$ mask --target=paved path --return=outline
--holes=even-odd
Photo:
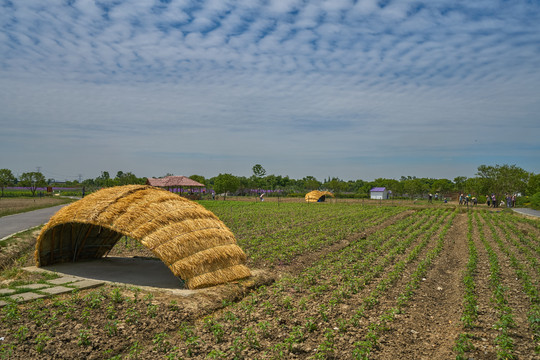
[[[532,209],[526,208],[514,208],[513,211],[530,216],[540,217],[540,211]]]
[[[0,217],[0,241],[17,233],[46,223],[50,218],[53,215],[61,208],[69,204],[65,204],[41,209],[28,212],[17,214]]]
[[[4,288],[0,289],[0,308],[8,304],[8,302],[24,302],[66,293],[70,293],[77,289],[79,290],[92,288],[100,286],[105,283],[102,281],[91,280],[70,276],[61,276],[52,280],[48,280],[43,283],[39,283],[20,285],[13,288]]]

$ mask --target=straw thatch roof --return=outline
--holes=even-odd
[[[334,196],[331,192],[327,191],[321,191],[315,190],[306,194],[305,197],[306,202],[318,202],[322,197],[322,201],[324,201],[324,197],[328,196],[326,195],[330,196],[334,197]]]
[[[206,186],[202,184],[187,177],[183,176],[169,176],[162,178],[147,178],[146,184],[149,185],[159,187],[202,187]]]
[[[130,185],[103,189],[61,209],[53,216],[41,231],[36,244],[35,259],[38,267],[60,262],[68,262],[101,257],[107,254],[119,239],[124,235],[139,241],[164,262],[175,275],[186,281],[187,288],[193,289],[210,286],[250,276],[250,271],[244,264],[247,256],[238,245],[232,232],[214,214],[198,204],[162,189],[145,185]]]

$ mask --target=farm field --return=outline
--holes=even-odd
[[[196,297],[175,297],[128,287],[104,287],[22,304],[9,304],[0,309],[0,358],[137,359],[397,359],[538,359],[540,355],[540,309],[538,296],[540,275],[540,221],[524,218],[505,211],[490,211],[486,208],[457,208],[453,206],[416,207],[367,205],[356,203],[296,203],[216,201],[200,201],[232,230],[248,257],[248,265],[252,270],[262,271],[269,280],[254,285],[230,284],[200,291]],[[17,266],[32,262],[30,254],[2,272],[3,288],[46,280],[18,270]],[[135,241],[119,241],[112,253],[146,256],[152,255]]]

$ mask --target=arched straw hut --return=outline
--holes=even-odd
[[[315,190],[306,194],[305,197],[306,202],[324,202],[326,198],[327,195],[333,197],[335,196],[330,192],[328,191],[321,191]]]
[[[130,185],[103,189],[59,210],[42,229],[37,240],[35,258],[38,267],[61,262],[73,262],[84,259],[99,258],[107,254],[120,238],[124,235],[139,241],[164,262],[174,274],[184,280],[188,288],[193,289],[216,285],[250,276],[250,271],[245,265],[246,255],[238,245],[232,232],[212,213],[199,204],[164,190],[146,185]]]

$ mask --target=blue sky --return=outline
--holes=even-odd
[[[131,171],[138,176],[187,175],[198,174],[209,177],[225,172],[250,177],[252,165],[261,164],[271,174],[300,178],[307,176],[371,180],[378,177],[399,178],[403,175],[452,179],[457,176],[474,176],[479,165],[514,164],[534,173],[540,173],[540,1],[406,1],[344,0],[310,1],[289,0],[199,1],[178,0],[164,1],[81,1],[1,1],[0,15],[0,168],[10,168],[16,176],[39,167],[46,177],[59,180],[98,177],[102,171]]]

